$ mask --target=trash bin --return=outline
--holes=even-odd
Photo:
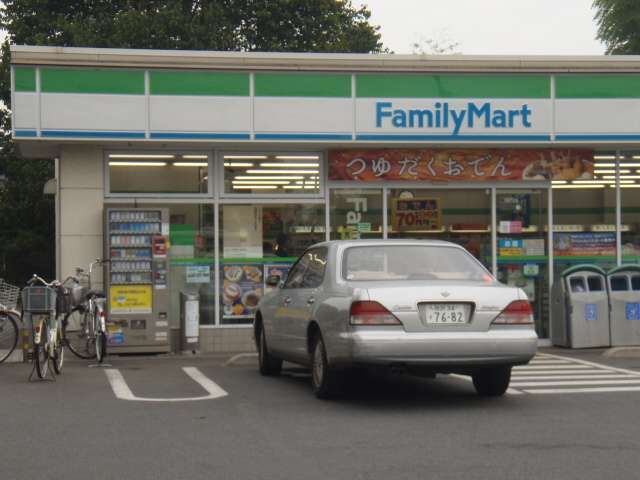
[[[199,297],[198,293],[188,292],[180,292],[180,316],[181,338],[180,344],[182,353],[190,352],[194,354],[199,350]]]
[[[606,272],[596,265],[577,265],[566,270],[562,273],[560,281],[555,283],[552,292],[552,341],[554,345],[575,348],[606,347],[610,346],[609,313],[609,302],[606,284]]]
[[[640,265],[624,265],[608,271],[607,282],[610,301],[610,320],[611,346],[621,346],[640,345]]]

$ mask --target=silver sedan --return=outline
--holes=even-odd
[[[318,397],[325,398],[335,393],[346,370],[356,367],[380,367],[432,377],[439,373],[456,373],[471,376],[478,394],[489,396],[500,396],[508,389],[512,366],[527,364],[536,353],[537,343],[531,306],[522,290],[499,283],[470,253],[456,244],[440,241],[386,240],[362,241],[327,241],[310,247],[292,267],[285,282],[277,277],[267,277],[267,284],[276,287],[261,300],[255,316],[254,330],[259,357],[260,372],[264,375],[278,375],[284,360],[312,367],[312,388]]]

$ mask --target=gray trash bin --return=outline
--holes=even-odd
[[[195,354],[199,349],[199,294],[191,292],[180,292],[180,320],[181,334],[180,347],[182,352],[190,352]]]
[[[607,282],[610,300],[611,346],[619,346],[640,345],[640,265],[624,265],[608,271]]]
[[[606,284],[606,274],[604,270],[594,265],[577,265],[566,270],[562,273],[560,281],[555,283],[552,292],[552,341],[554,345],[575,348],[606,347],[610,346],[609,313],[609,302]]]

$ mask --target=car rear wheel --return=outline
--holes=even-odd
[[[478,394],[482,396],[487,396],[491,397],[500,396],[504,394],[508,388],[510,382],[511,372],[511,367],[496,367],[494,368],[487,368],[473,374],[472,377],[474,386]]]
[[[321,334],[317,333],[313,346],[311,354],[312,380],[312,388],[317,398],[326,399],[333,397],[338,393],[340,381],[340,373],[330,366],[327,359],[326,350]]]
[[[280,374],[282,367],[282,360],[274,357],[268,351],[265,332],[263,327],[259,329],[258,353],[259,363],[259,370],[262,375],[267,376],[271,376]]]

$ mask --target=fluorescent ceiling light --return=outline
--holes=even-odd
[[[611,168],[615,167],[615,163],[595,163],[594,166],[596,168]]]
[[[174,166],[183,167],[207,167],[207,162],[174,162],[173,164]]]
[[[244,176],[240,175],[233,178],[236,180],[300,180],[306,178],[303,176],[297,176],[299,175],[293,176]]]
[[[159,154],[110,154],[108,158],[137,159],[171,159],[175,158],[175,155]]]
[[[235,189],[248,189],[255,190],[262,189],[269,190],[276,189],[279,187],[275,185],[233,185],[234,190]]]
[[[286,185],[290,183],[289,181],[269,180],[270,181],[250,180],[234,180],[232,182],[234,185],[239,184],[237,185],[248,184],[257,184],[278,185]]]
[[[576,180],[571,183],[575,184],[608,184],[615,183],[615,180]]]
[[[249,162],[224,162],[224,166],[227,167],[253,167],[254,165],[253,163]]]
[[[287,185],[282,187],[282,188],[287,189],[300,189],[304,188],[300,185]]]
[[[225,160],[229,159],[230,160],[257,160],[266,159],[269,157],[265,155],[225,155],[224,158]]]
[[[208,156],[206,155],[182,155],[182,158],[185,159],[192,159],[196,160],[197,159],[201,159],[208,160]]]
[[[626,168],[627,167],[640,167],[640,163],[620,163],[620,167]]]
[[[615,155],[594,155],[593,159],[594,158],[596,160],[615,160]]]
[[[305,184],[304,189],[316,189],[319,187],[312,185],[306,185]]]
[[[565,184],[568,182],[565,180],[552,180],[551,184]]]
[[[614,170],[594,170],[594,173],[597,174],[614,174],[617,172]],[[630,173],[630,170],[620,170],[620,173],[624,174],[625,173]]]
[[[619,187],[624,188],[640,188],[640,184],[631,184],[627,185],[622,185]],[[615,186],[613,185],[610,187],[615,188]]]
[[[624,180],[625,179],[640,179],[640,175],[622,175],[620,178]],[[607,179],[615,179],[615,175],[606,175],[602,177],[604,178]]]
[[[319,160],[319,157],[316,155],[310,155],[312,156],[304,155],[279,155],[275,156],[276,159],[285,160]]]
[[[251,174],[272,174],[276,173],[291,174],[316,174],[320,173],[316,170],[278,170],[277,172],[273,170],[250,169],[245,172]]]
[[[168,162],[138,162],[118,161],[110,161],[108,166],[134,166],[155,167],[159,167],[166,166]]]
[[[552,185],[553,190],[554,189],[587,189],[600,188],[604,188],[607,186],[605,185],[600,184],[588,185],[574,185],[568,184],[570,185]]]
[[[260,163],[260,167],[284,168],[296,167],[309,168],[318,168],[320,163],[289,163],[291,162],[275,163],[266,162],[264,163]]]

